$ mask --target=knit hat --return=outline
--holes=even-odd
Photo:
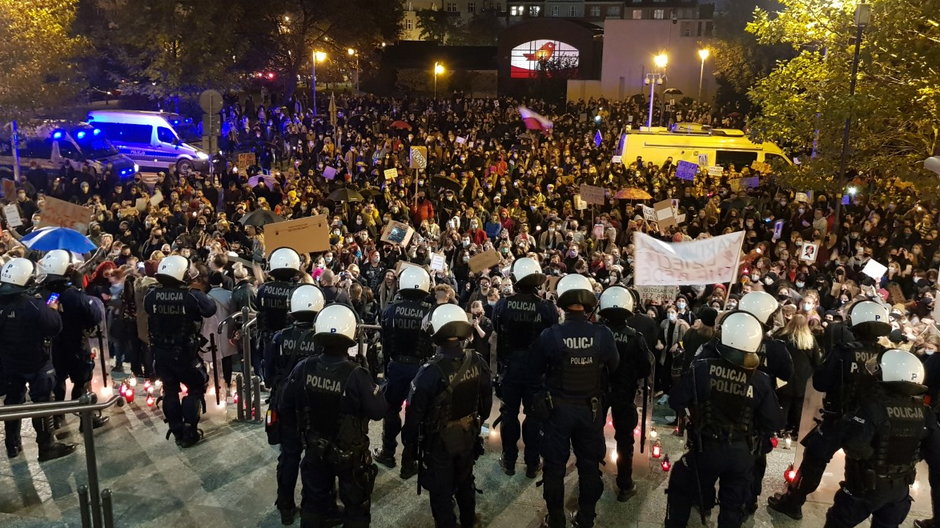
[[[699,313],[699,318],[704,326],[714,326],[718,315],[718,311],[713,308],[709,307],[704,307]]]

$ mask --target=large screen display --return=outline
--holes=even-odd
[[[568,71],[577,69],[579,62],[579,51],[574,47],[561,41],[540,39],[527,42],[519,45],[511,50],[511,78],[531,78],[536,77],[539,71],[544,68],[548,72],[560,70]]]

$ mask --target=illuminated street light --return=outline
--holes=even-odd
[[[655,92],[655,86],[658,84],[663,84],[665,77],[665,71],[646,73],[645,83],[650,86],[650,96],[648,117],[647,126],[648,129],[652,127],[652,122]],[[653,58],[654,63],[659,70],[663,70],[668,65],[668,56],[664,53],[660,53]]]
[[[668,57],[665,53],[661,53],[654,57],[654,64],[660,69],[664,69],[668,64]]]
[[[705,61],[710,57],[710,51],[707,47],[702,49],[698,50],[698,55],[701,60],[700,74],[698,94],[698,100],[701,101],[702,97],[703,83],[704,69]]]
[[[314,50],[312,57],[312,107],[314,116],[318,115],[317,114],[316,89],[316,64],[327,60],[327,55],[325,51]]]
[[[444,74],[446,70],[443,64],[439,62],[435,62],[433,68],[434,82],[433,86],[434,86],[433,90],[434,98],[438,97],[437,96],[437,84],[438,76]]]
[[[347,54],[351,57],[355,57],[355,87],[357,94],[359,91],[359,79],[360,75],[359,68],[359,58],[357,50],[353,48],[347,48]]]

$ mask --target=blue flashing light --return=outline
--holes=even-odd
[[[96,135],[100,135],[101,131],[101,130],[96,128],[96,129],[93,130],[93,135],[98,136]]]
[[[59,131],[55,131],[52,135],[52,138],[56,140],[61,139],[63,136],[63,132]]]
[[[190,118],[185,118],[185,124],[190,124],[192,123],[192,119]]]
[[[86,133],[85,131],[80,131],[76,133],[77,139],[82,139],[85,137]]]
[[[174,125],[178,125],[179,124],[179,120],[172,120],[172,124]]]

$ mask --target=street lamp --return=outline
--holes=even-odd
[[[357,50],[348,47],[347,52],[349,56],[355,58],[355,87],[357,94],[359,91],[359,59]]]
[[[312,89],[312,107],[314,116],[318,115],[317,114],[316,87],[316,64],[319,62],[324,62],[327,58],[326,52],[314,50],[312,58],[312,75],[311,79]]]
[[[698,93],[698,99],[700,103],[702,98],[704,68],[705,62],[709,57],[711,52],[707,47],[702,49],[698,50],[698,55],[701,60],[700,75]]]
[[[871,5],[865,2],[857,4],[854,17],[856,29],[854,53],[851,72],[849,92],[850,98],[850,105],[854,106],[854,97],[856,89],[860,56],[860,47],[864,29],[871,23]],[[839,174],[837,176],[837,180],[841,189],[842,183],[847,171],[847,160],[850,137],[850,131],[852,119],[851,109],[850,114],[846,117],[843,132]],[[842,200],[840,195],[836,202],[834,227],[834,231],[838,235],[840,231],[840,221]]]
[[[433,69],[434,78],[433,89],[434,98],[437,99],[437,84],[438,76],[444,74],[446,70],[445,69],[444,65],[439,62],[435,62]]]
[[[655,88],[656,84],[663,84],[665,77],[665,72],[661,71],[646,74],[645,84],[650,85],[650,96],[648,117],[647,126],[648,129],[652,127],[653,111],[654,106]],[[661,70],[665,69],[668,63],[668,56],[664,53],[660,53],[653,58],[654,64]]]

